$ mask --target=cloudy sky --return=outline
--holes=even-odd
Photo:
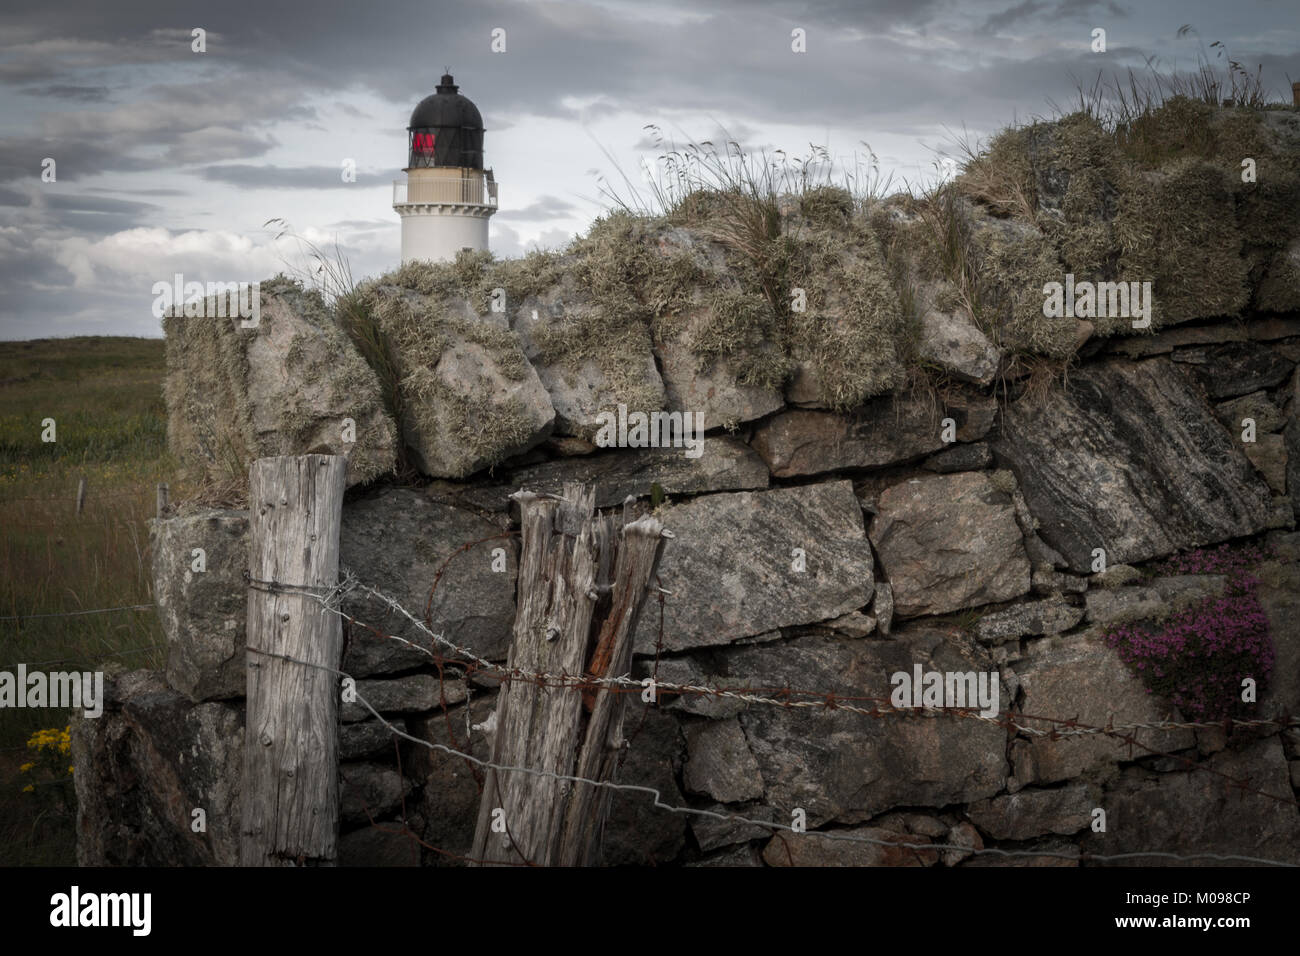
[[[562,246],[608,206],[607,190],[631,198],[621,171],[644,191],[640,170],[660,153],[651,125],[674,142],[733,139],[749,150],[800,156],[823,147],[837,168],[866,176],[872,155],[896,184],[925,182],[963,134],[975,141],[1012,122],[1051,115],[1104,72],[1192,67],[1216,39],[1281,97],[1300,76],[1300,26],[1293,0],[1163,2],[1159,0],[883,0],[704,0],[410,0],[323,0],[295,7],[246,1],[54,2],[9,5],[0,16],[0,340],[84,334],[160,335],[150,287],[178,272],[201,281],[253,281],[311,265],[301,244],[263,224],[277,216],[308,241],[343,251],[357,278],[387,271],[400,259],[400,221],[391,208],[391,182],[402,177],[410,112],[447,68],[484,115],[486,159],[500,184],[500,211],[491,221],[491,246],[499,257]],[[1106,53],[1090,49],[1095,28],[1106,30]],[[791,51],[794,29],[806,31],[806,53]],[[206,30],[206,52],[192,51],[194,28]],[[41,180],[45,159],[54,159],[55,182]],[[342,181],[347,160],[355,162],[356,182]],[[504,30],[504,52],[492,51],[495,30]]]

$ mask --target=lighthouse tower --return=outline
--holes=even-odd
[[[394,182],[393,207],[402,220],[402,263],[416,260],[451,261],[461,249],[488,250],[488,219],[497,209],[497,186],[491,169],[483,170],[483,126],[480,111],[468,98],[460,94],[451,74],[444,74],[434,93],[421,101],[413,111],[408,129],[408,161],[405,181]]]

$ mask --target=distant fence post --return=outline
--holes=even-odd
[[[169,505],[169,485],[165,483],[158,483],[156,489],[156,516],[161,520],[164,516],[165,512]]]
[[[631,670],[632,642],[649,583],[653,578],[664,538],[672,536],[651,516],[629,523],[626,507],[622,522],[594,514],[594,487],[567,483],[561,500],[520,492],[522,545],[518,578],[517,611],[507,669],[587,678],[583,687],[540,686],[524,677],[504,684],[498,696],[491,762],[602,782],[611,779],[621,747],[627,687],[615,692],[591,679],[620,676]],[[591,865],[599,861],[600,842],[612,792],[608,788],[531,773],[487,769],[471,858],[476,861],[546,865]]]
[[[342,650],[342,621],[301,588],[319,594],[337,583],[342,500],[345,487],[346,459],[340,456],[310,455],[261,458],[250,465],[249,493],[250,551],[247,626],[247,689],[240,866],[334,865],[339,819],[337,751],[338,675],[297,661],[338,669]]]
[[[76,500],[76,513],[79,517],[83,513],[87,486],[87,481],[84,476],[79,479]]]

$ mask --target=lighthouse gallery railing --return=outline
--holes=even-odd
[[[465,177],[393,182],[393,205],[421,203],[461,203],[497,206],[497,183],[483,175]]]

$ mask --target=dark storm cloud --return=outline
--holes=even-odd
[[[306,166],[290,167],[262,166],[247,164],[210,165],[199,172],[204,179],[251,189],[300,189],[349,188],[376,184],[391,181],[391,176],[357,171],[355,182],[343,182],[341,166]]]
[[[55,84],[42,87],[31,87],[20,89],[21,93],[32,96],[71,100],[83,102],[102,102],[108,99],[109,93],[109,88],[105,86],[93,86],[59,85]]]

